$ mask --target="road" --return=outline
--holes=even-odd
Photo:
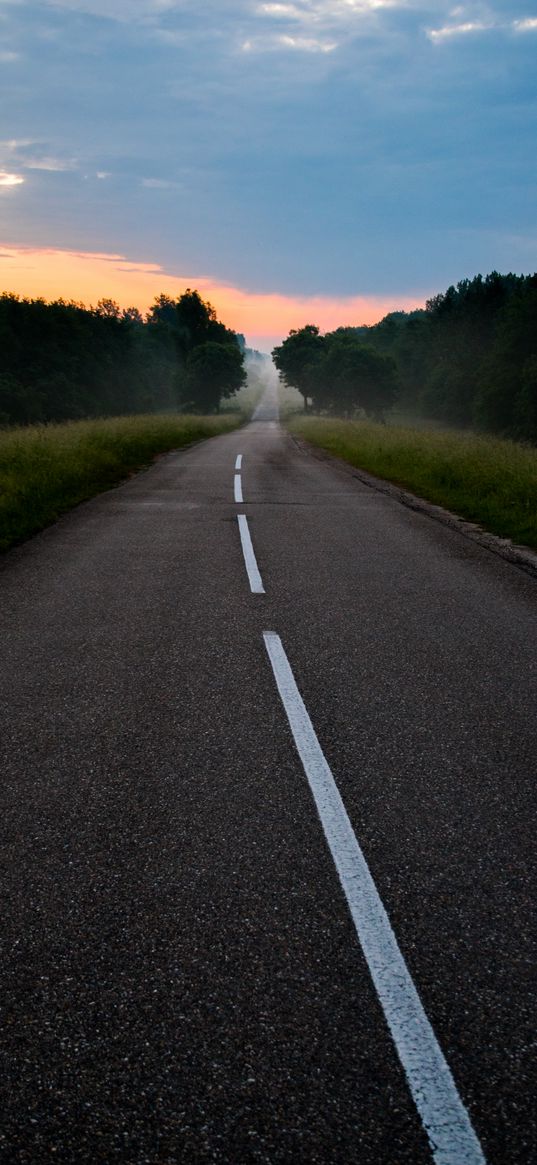
[[[346,467],[303,450],[278,426],[270,393],[248,427],[172,455],[78,509],[4,558],[0,573],[3,664],[0,679],[2,946],[0,989],[2,1020],[2,1162],[206,1163],[359,1163],[363,1165],[521,1165],[537,1159],[535,914],[536,696],[537,581],[461,535],[358,481]]]

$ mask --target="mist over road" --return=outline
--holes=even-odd
[[[1,669],[0,716],[2,867],[2,1110],[0,1160],[8,1162],[285,1163],[492,1165],[525,1165],[537,1156],[536,1111],[535,838],[537,584],[531,577],[460,535],[359,482],[347,467],[306,453],[279,426],[274,382],[246,428],[165,457],[124,485],[82,506],[4,558],[0,570]],[[435,1061],[427,1029],[408,1010],[413,990],[447,1071]]]

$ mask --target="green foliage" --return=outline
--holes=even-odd
[[[515,429],[518,433],[537,444],[537,355],[532,355],[527,358],[522,366],[520,376],[520,387],[516,398],[514,414]]]
[[[113,485],[134,470],[151,462],[155,455],[216,434],[229,431],[241,423],[242,417],[203,418],[194,416],[153,414],[53,425],[14,428],[0,432],[0,549],[5,549],[54,521],[58,516],[78,503]]]
[[[210,342],[200,344],[189,352],[186,364],[186,373],[183,392],[185,406],[197,412],[206,413],[218,412],[222,398],[228,398],[240,389],[246,382],[246,375],[244,371],[243,355],[237,344]]]
[[[4,372],[0,377],[0,426],[11,422],[22,425],[29,423],[35,418],[40,417],[41,411],[41,403],[38,392],[34,389],[27,389],[9,372]]]
[[[363,329],[341,328],[322,337],[317,326],[309,325],[298,331],[292,331],[282,345],[274,349],[272,357],[285,385],[301,392],[306,409],[310,398],[316,411],[324,411],[350,418],[358,409],[382,421],[385,409],[392,406],[397,390],[395,365],[392,359],[382,355],[363,343],[357,333]]]
[[[408,414],[419,415],[450,425],[474,427],[537,443],[537,275],[527,276],[503,275],[495,273],[464,280],[428,300],[425,310],[391,313],[373,327],[340,328],[322,337],[314,326],[293,332],[272,355],[285,385],[299,389],[306,403],[310,400],[316,411],[352,416],[356,411],[379,417],[393,404],[397,385],[398,406]],[[378,365],[374,375],[367,377],[365,348],[393,361],[391,367]],[[348,346],[355,347],[352,357]]]
[[[214,309],[190,288],[176,301],[163,294],[157,297],[144,322],[137,308],[121,309],[112,299],[101,299],[94,310],[60,300],[50,305],[39,299],[30,300],[7,294],[0,296],[0,424],[26,424],[151,411],[176,410],[183,395],[187,361],[192,350],[209,342],[233,346],[242,361],[236,335],[217,319]]]
[[[290,429],[356,466],[382,478],[396,482],[429,501],[443,506],[501,536],[537,549],[537,450],[509,440],[462,431],[431,430],[425,431],[407,427],[385,426],[363,421],[355,422],[320,419],[296,414],[289,421]]]
[[[384,420],[384,411],[392,406],[396,395],[396,381],[395,364],[391,358],[382,356],[373,349],[358,342],[351,336],[334,333],[325,338],[325,349],[317,371],[319,391],[314,394],[314,400],[318,408],[324,408],[329,412],[349,418],[359,410],[379,421]]]
[[[285,384],[289,387],[297,389],[303,397],[305,410],[307,408],[308,398],[312,396],[317,386],[317,372],[324,348],[324,341],[319,332],[319,328],[314,325],[307,325],[301,329],[291,331],[285,341],[279,346],[274,348],[272,354],[273,362],[280,373]]]
[[[535,441],[537,437],[535,422],[535,414],[537,410],[537,383],[535,377],[535,364],[537,360],[537,275],[519,285],[502,312],[490,353],[483,362],[480,371],[480,390],[475,403],[475,415],[477,422],[490,429]]]
[[[368,330],[368,343],[381,353],[391,355],[396,363],[400,389],[399,403],[405,410],[453,425],[478,427],[519,439],[537,441],[535,417],[537,411],[536,390],[533,361],[537,358],[537,275],[527,276],[503,275],[493,272],[484,278],[480,274],[471,280],[464,280],[428,301],[424,312],[393,313]]]

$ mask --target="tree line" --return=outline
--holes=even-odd
[[[359,329],[342,327],[323,336],[316,325],[307,325],[300,330],[292,330],[286,340],[272,351],[273,360],[285,383],[297,389],[303,397],[305,409],[309,406],[319,413],[324,411],[349,418],[359,410],[378,420],[383,420],[385,410],[393,405],[397,392],[397,378],[395,361],[389,356],[379,354],[372,345],[364,344],[357,334]]]
[[[424,310],[390,313],[376,325],[339,329],[323,336],[314,324],[293,332],[273,351],[273,359],[284,381],[302,393],[305,405],[317,411],[346,416],[365,414],[380,419],[396,402],[399,409],[457,426],[470,426],[537,443],[537,275],[521,276],[494,273],[465,280],[427,301]]]
[[[222,400],[231,396],[245,383],[244,358],[244,338],[218,321],[214,308],[190,288],[176,300],[161,293],[145,317],[134,306],[122,311],[112,299],[101,299],[95,308],[61,300],[49,304],[42,299],[28,299],[5,293],[0,298],[0,424],[25,424],[167,410],[200,413],[217,413]]]

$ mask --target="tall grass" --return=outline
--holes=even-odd
[[[411,427],[385,426],[363,421],[351,422],[294,416],[287,421],[290,430],[358,467],[404,487],[423,498],[448,509],[496,534],[537,549],[537,449],[507,440],[454,430],[423,430]]]
[[[0,549],[4,549],[41,529],[74,505],[115,484],[131,472],[149,463],[157,454],[187,445],[193,441],[232,430],[244,420],[242,415],[203,417],[179,415],[143,415],[0,430]]]

